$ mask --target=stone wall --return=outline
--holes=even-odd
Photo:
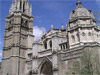
[[[92,45],[84,46],[79,48],[75,48],[70,50],[70,52],[69,51],[66,51],[66,54],[64,53],[64,54],[60,54],[58,55],[59,67],[58,68],[59,68],[59,75],[65,75],[65,74],[68,70],[69,67],[71,67],[73,65],[73,62],[77,60],[77,61],[80,61],[79,56],[82,54],[82,52],[88,50],[92,52],[94,57],[98,53],[98,55],[100,55],[100,46],[99,45],[96,45],[96,44],[94,45],[92,44]],[[68,54],[70,54],[68,55]],[[69,52],[69,53],[68,52]],[[67,53],[68,53],[68,54]],[[100,56],[99,56],[100,57]],[[69,59],[68,59],[69,58]]]

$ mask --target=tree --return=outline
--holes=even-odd
[[[70,74],[75,75],[99,75],[100,73],[100,60],[98,52],[99,53],[97,50],[91,50],[87,49],[89,50],[84,50],[81,55],[78,62],[77,60],[75,61],[74,61],[71,67],[68,67],[68,71],[69,70],[66,74],[67,75],[72,75]]]
[[[95,19],[97,26],[98,27],[100,27],[99,25],[100,23],[100,11],[98,12],[96,12],[94,13]]]

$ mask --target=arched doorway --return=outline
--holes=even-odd
[[[42,65],[40,73],[42,75],[53,75],[52,68],[52,64],[51,64],[47,62],[46,62]]]

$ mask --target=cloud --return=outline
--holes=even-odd
[[[46,30],[44,27],[33,26],[33,35],[35,36],[35,40],[39,40],[41,37],[43,31],[45,34]]]

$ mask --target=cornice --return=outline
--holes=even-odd
[[[84,49],[84,48],[91,47],[100,47],[100,44],[96,42],[91,42],[93,43],[85,43],[84,45],[76,47],[69,49],[68,49],[64,51],[61,51],[58,53],[63,55],[62,60],[64,61],[73,59],[78,58],[79,58],[80,55]]]
[[[6,60],[12,58],[13,57],[17,57],[21,59],[27,59],[25,57],[21,57],[20,55],[20,57],[16,55],[13,55],[7,58],[2,58],[2,60]]]
[[[77,24],[76,26],[72,27],[71,26],[68,30],[68,32],[74,30],[78,29],[79,28],[94,28],[100,31],[100,28],[97,28],[95,25],[91,24]]]
[[[7,47],[3,47],[3,50],[6,51],[7,51],[14,47],[18,47],[25,50],[28,48],[26,46],[20,45],[17,43],[16,44],[14,43],[12,44],[11,45]]]

